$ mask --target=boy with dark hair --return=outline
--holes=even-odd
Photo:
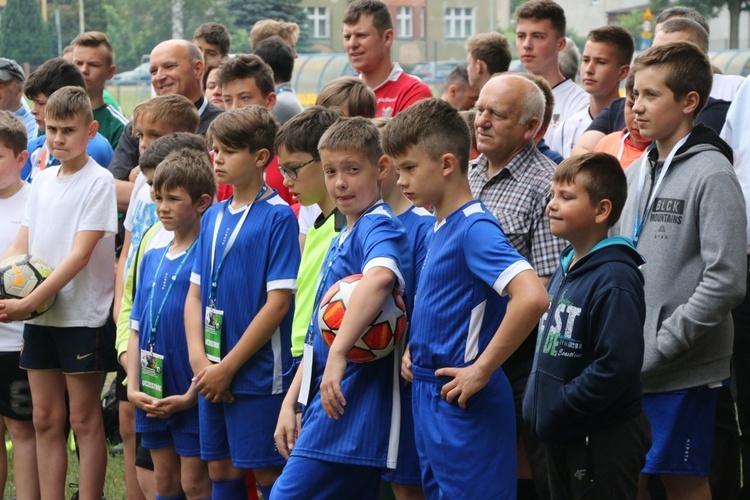
[[[234,57],[224,62],[217,71],[216,79],[218,84],[222,89],[222,97],[224,101],[226,110],[240,109],[252,105],[258,105],[270,111],[274,110],[277,100],[272,71],[269,65],[256,55],[246,55],[242,54]],[[283,183],[283,179],[277,168],[278,164],[278,159],[274,156],[264,174],[267,183],[290,205],[294,203],[288,190]],[[231,194],[231,190],[226,194],[221,184],[219,190],[225,200]]]
[[[455,107],[460,111],[468,110],[473,108],[478,97],[479,89],[470,84],[466,63],[460,63],[447,75],[444,85],[441,99],[445,100]]]
[[[24,85],[25,96],[34,103],[31,110],[41,130],[45,131],[45,110],[49,97],[56,91],[65,86],[77,86],[85,89],[86,85],[82,74],[75,65],[61,58],[56,58],[47,61],[38,67],[35,72],[31,74]],[[21,172],[22,178],[28,182],[32,181],[39,171],[54,165],[59,165],[60,161],[51,154],[47,147],[45,135],[34,138],[29,138],[28,148],[29,156]],[[103,167],[108,166],[113,154],[113,149],[105,137],[97,132],[89,141],[87,148],[87,154]]]
[[[190,380],[192,375],[188,358],[183,313],[202,215],[213,202],[216,191],[216,181],[207,153],[186,149],[171,152],[159,165],[154,175],[153,189],[158,213],[165,230],[173,232],[174,238],[165,248],[148,251],[141,262],[139,284],[131,315],[131,335],[128,350],[128,397],[136,407],[136,431],[141,433],[143,447],[150,450],[154,465],[156,499],[182,498],[183,492],[190,498],[207,498],[212,492],[206,464],[201,460],[198,431],[197,390]]]
[[[416,439],[421,465],[423,487],[428,498],[516,498],[516,440],[513,398],[509,382],[500,366],[524,340],[548,305],[545,291],[530,265],[510,246],[497,221],[481,202],[473,199],[468,180],[469,130],[453,106],[436,99],[420,101],[390,122],[384,132],[383,145],[400,171],[398,184],[416,206],[434,205],[437,223],[429,245],[417,288],[418,292],[411,320],[409,347],[411,358],[404,356],[402,375],[413,382],[412,392]],[[476,447],[467,448],[466,443],[479,443],[486,452],[478,453]]]
[[[341,115],[336,109],[327,109],[320,106],[313,106],[296,116],[281,128],[275,140],[275,147],[279,160],[279,169],[284,177],[284,183],[296,201],[303,207],[315,206],[320,214],[304,237],[300,234],[303,250],[297,280],[297,289],[292,330],[291,352],[294,359],[301,359],[305,337],[313,310],[314,296],[320,269],[331,242],[346,224],[344,215],[339,211],[327,192],[318,149],[319,140]]]
[[[477,34],[469,37],[466,43],[468,80],[470,85],[480,90],[487,81],[495,74],[508,71],[512,57],[510,47],[507,38],[502,34],[495,32]]]
[[[718,390],[730,374],[733,328],[730,312],[744,297],[746,286],[745,217],[744,202],[739,184],[732,168],[732,151],[716,133],[701,124],[694,125],[695,118],[707,101],[712,86],[712,71],[709,59],[691,42],[674,42],[651,48],[637,56],[632,67],[635,76],[633,109],[642,137],[656,141],[639,163],[634,163],[626,172],[630,192],[616,233],[631,237],[648,262],[642,269],[645,280],[646,315],[644,328],[645,352],[641,375],[644,391],[644,409],[652,422],[654,441],[643,470],[643,483],[648,475],[660,475],[669,496],[676,498],[710,498],[708,477],[711,463]]]
[[[32,420],[32,403],[27,372],[19,368],[20,352],[23,346],[23,323],[19,322],[0,323],[0,414],[2,418],[2,428],[8,430],[13,448],[13,470],[16,493],[19,498],[39,498],[39,480],[36,456],[35,432]],[[0,214],[0,255],[5,254],[12,244],[20,229],[31,185],[22,181],[19,173],[28,155],[26,148],[27,140],[26,127],[19,117],[10,111],[3,109],[0,113]],[[7,450],[0,450],[0,485],[5,485],[7,468]]]
[[[396,468],[400,411],[399,385],[394,372],[397,368],[397,351],[381,359],[365,363],[348,363],[346,356],[374,316],[381,310],[394,289],[407,290],[413,286],[412,261],[408,240],[402,225],[380,198],[380,183],[390,168],[390,161],[381,150],[378,129],[367,118],[341,118],[324,133],[318,145],[329,195],[346,218],[346,227],[332,243],[324,262],[322,276],[317,288],[313,310],[317,312],[324,292],[340,279],[356,274],[364,275],[350,296],[344,321],[329,349],[324,341],[314,316],[309,325],[303,360],[283,404],[275,434],[278,450],[289,459],[272,495],[279,498],[378,498],[380,478],[384,468]],[[302,428],[295,442],[296,419],[294,411],[297,401],[306,407],[302,419]]]
[[[570,116],[556,128],[551,148],[566,158],[570,156],[572,148],[597,115],[620,96],[619,91],[620,83],[627,77],[634,50],[634,40],[629,31],[619,26],[610,25],[595,29],[589,33],[584,49],[580,71],[582,86],[589,95],[589,106]]]
[[[47,148],[61,160],[60,166],[50,167],[39,174],[31,189],[23,221],[17,237],[6,255],[31,254],[48,263],[55,271],[25,299],[0,301],[0,321],[21,320],[55,295],[55,304],[42,316],[26,321],[20,366],[28,371],[34,407],[38,467],[46,475],[40,483],[42,498],[58,498],[64,493],[67,464],[67,454],[64,430],[67,417],[65,387],[69,396],[70,424],[78,439],[80,454],[79,481],[80,493],[83,498],[99,498],[103,490],[106,465],[106,449],[100,401],[104,346],[103,327],[109,315],[113,296],[114,238],[117,229],[114,181],[111,174],[88,156],[86,150],[88,142],[96,133],[90,102],[83,87],[64,87],[50,96],[45,112]]]
[[[227,58],[229,54],[231,43],[231,35],[228,30],[224,25],[213,22],[208,22],[199,26],[193,34],[193,42],[200,50],[203,55],[204,63],[206,67],[213,66],[217,66]]]
[[[531,430],[545,445],[552,498],[578,498],[587,494],[593,498],[634,499],[638,492],[638,477],[651,441],[649,421],[642,409],[640,371],[643,361],[643,343],[642,326],[646,308],[643,295],[643,277],[638,269],[644,262],[629,240],[619,236],[608,238],[608,231],[618,220],[627,196],[627,182],[618,161],[605,153],[589,153],[564,160],[555,172],[547,213],[553,235],[571,242],[561,256],[561,264],[552,276],[548,287],[551,305],[540,321],[534,365],[524,396],[524,419]]]
[[[565,12],[560,5],[551,0],[531,0],[520,5],[516,10],[516,46],[519,57],[527,72],[544,77],[554,91],[555,103],[551,124],[544,138],[547,144],[551,144],[554,137],[554,131],[560,123],[575,113],[585,108],[588,103],[588,97],[585,91],[572,80],[564,78],[559,67],[559,55],[566,45],[565,35],[566,25]]]
[[[264,183],[263,172],[273,160],[277,123],[269,111],[257,105],[225,112],[214,121],[209,129],[218,181],[233,186],[233,197],[209,209],[203,219],[185,310],[185,324],[194,382],[201,395],[199,402],[201,457],[208,462],[214,498],[246,498],[245,469],[253,469],[260,488],[266,499],[285,462],[274,448],[274,428],[291,372],[290,333],[292,317],[292,295],[296,287],[299,253],[297,224],[293,212],[279,196]],[[249,414],[253,419],[252,425],[246,425]]]
[[[92,103],[94,118],[99,124],[99,131],[109,142],[113,149],[117,146],[120,137],[128,121],[119,109],[105,102],[104,93],[106,82],[115,74],[114,51],[105,34],[97,31],[90,31],[78,35],[71,43],[72,49],[72,61],[79,69],[84,76],[87,92]]]
[[[283,124],[292,117],[303,109],[295,91],[291,84],[292,74],[294,67],[294,53],[287,43],[280,36],[274,35],[261,42],[253,53],[258,56],[272,68],[275,86],[276,103],[273,109],[274,116]]]

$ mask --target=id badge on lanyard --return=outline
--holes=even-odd
[[[164,356],[149,350],[142,349],[140,352],[140,372],[141,390],[146,394],[157,399],[163,398],[163,380]]]

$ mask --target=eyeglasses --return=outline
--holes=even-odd
[[[310,164],[320,160],[320,157],[314,157],[314,158],[306,162],[296,166],[289,167],[279,166],[279,169],[283,176],[287,177],[291,180],[296,180],[298,177],[298,171],[304,167]]]

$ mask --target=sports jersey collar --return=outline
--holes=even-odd
[[[346,224],[346,217],[337,208],[333,208],[335,209],[327,216],[322,213],[317,217],[313,225],[314,229],[318,229],[324,225],[332,215],[334,218],[334,228],[337,233],[341,231]]]
[[[395,62],[391,71],[391,72],[386,80],[373,89],[373,91],[376,91],[389,82],[397,81],[399,77],[403,74],[403,70],[400,66],[398,62]],[[361,74],[360,77],[361,79]]]

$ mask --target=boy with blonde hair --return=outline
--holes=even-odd
[[[0,321],[21,320],[55,295],[55,304],[43,315],[27,321],[24,330],[24,346],[19,365],[28,371],[33,400],[39,472],[45,475],[40,482],[42,498],[63,498],[67,465],[67,451],[64,431],[66,420],[65,387],[69,396],[71,426],[77,437],[80,453],[78,485],[83,498],[99,498],[103,490],[106,465],[106,448],[100,403],[101,375],[103,368],[103,327],[109,314],[113,296],[114,238],[117,229],[114,181],[112,175],[89,157],[86,152],[87,142],[96,134],[97,128],[86,91],[80,87],[64,87],[51,95],[45,111],[47,149],[62,163],[38,173],[30,193],[25,215],[17,237],[6,255],[31,254],[48,263],[55,271],[25,299],[0,301]]]

